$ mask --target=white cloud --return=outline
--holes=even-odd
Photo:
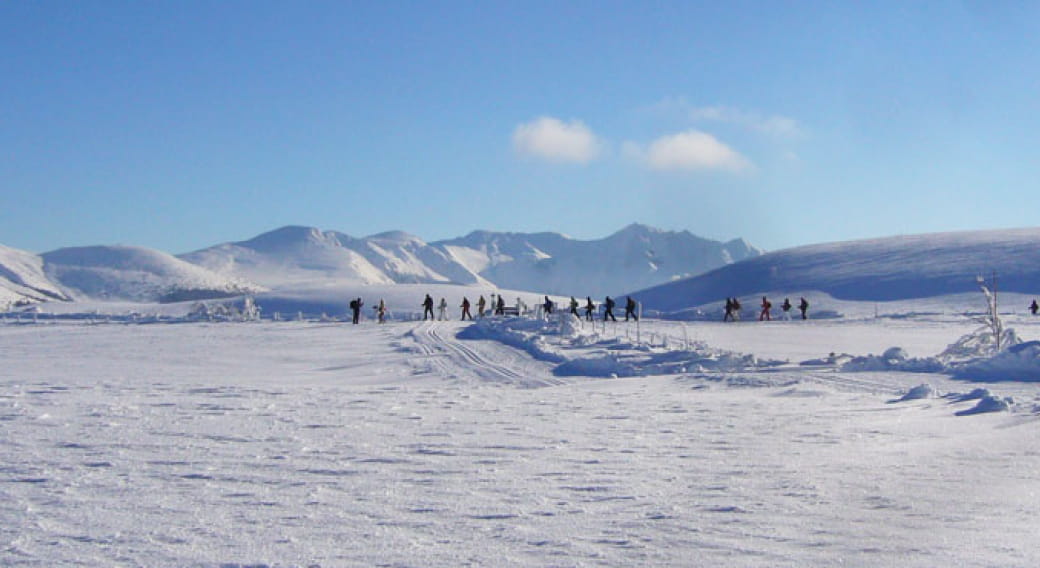
[[[573,120],[567,123],[552,117],[541,117],[531,122],[518,125],[514,130],[512,139],[514,148],[518,153],[558,162],[567,162],[586,163],[599,156],[601,143],[589,128],[579,121]]]
[[[628,156],[634,158],[651,168],[659,170],[717,170],[733,172],[742,172],[754,169],[752,163],[743,156],[711,135],[697,130],[688,131],[659,138],[645,148],[631,142],[624,143],[623,152]]]

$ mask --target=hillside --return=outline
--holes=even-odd
[[[93,246],[60,249],[41,255],[45,272],[50,281],[58,283],[76,298],[162,302],[224,297],[257,292],[263,288],[239,279],[225,277],[162,252],[140,247],[120,246]]]
[[[22,301],[35,302],[53,300],[69,300],[70,298],[48,279],[44,271],[42,258],[34,254],[0,245],[0,307]]]
[[[777,251],[729,265],[699,276],[639,291],[637,295],[648,309],[672,312],[711,303],[720,303],[727,296],[783,295],[819,291],[841,300],[876,301],[922,298],[978,291],[976,277],[997,275],[999,290],[1026,294],[1040,292],[1040,228],[927,234],[812,245]]]

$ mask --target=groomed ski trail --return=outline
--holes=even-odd
[[[424,321],[405,334],[414,341],[419,352],[428,359],[437,370],[447,377],[472,377],[484,382],[527,388],[536,388],[563,384],[563,381],[553,376],[549,365],[534,359],[526,354],[505,345],[491,341],[458,340],[455,336],[466,324],[460,322]]]

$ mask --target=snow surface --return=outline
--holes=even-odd
[[[979,326],[973,318],[949,313],[799,322],[584,322],[569,318],[495,318],[473,324],[454,321],[345,324],[318,320],[240,323],[120,323],[124,318],[77,320],[67,311],[60,320],[3,317],[0,334],[0,566],[324,566],[1037,566],[1040,525],[1040,383],[1008,377],[981,384],[941,369],[917,374],[884,368],[858,372],[843,370],[842,361],[871,356],[893,362],[933,357]],[[1034,357],[1040,318],[1007,317],[1026,343],[1006,354],[1016,371],[1040,366]],[[894,402],[921,384],[933,395]],[[184,313],[189,304],[135,309]],[[400,286],[368,289],[389,296]],[[978,358],[1000,369],[1000,356]]]

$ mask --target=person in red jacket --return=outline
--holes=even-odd
[[[771,321],[770,312],[772,305],[764,295],[762,298],[761,307],[762,309],[759,317],[759,321]]]

